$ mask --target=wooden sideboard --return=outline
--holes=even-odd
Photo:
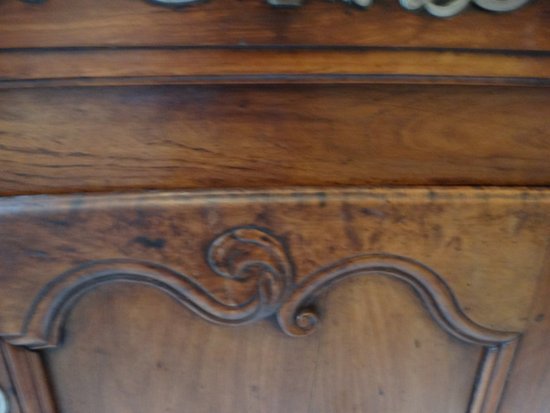
[[[354,0],[350,2],[283,0],[140,1],[136,0],[48,0],[44,2],[0,1],[0,413],[550,413],[550,2],[543,0]]]

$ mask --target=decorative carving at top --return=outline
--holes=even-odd
[[[251,279],[255,280],[257,284],[255,300],[259,303],[255,318],[260,318],[271,315],[278,307],[293,284],[293,273],[290,260],[281,241],[265,230],[254,227],[239,227],[226,232],[213,241],[207,253],[207,261],[210,267],[217,275],[231,280],[244,281]]]
[[[532,0],[398,0],[402,7],[408,10],[414,11],[423,9],[432,15],[438,17],[450,17],[460,13],[466,9],[470,4],[474,4],[483,9],[494,12],[508,12],[519,8]],[[266,0],[270,5],[278,7],[295,7],[302,6],[306,0]],[[183,6],[200,2],[204,0],[151,0],[155,3],[170,6]],[[364,8],[371,6],[375,0],[342,0],[343,2]],[[30,3],[41,3],[47,0],[24,0]]]
[[[313,305],[317,295],[339,281],[357,274],[376,274],[389,276],[410,285],[439,326],[461,340],[488,347],[502,345],[519,337],[516,333],[493,331],[475,323],[462,312],[451,290],[439,275],[427,267],[409,258],[388,254],[365,254],[344,259],[310,274],[299,283],[295,283],[291,259],[283,241],[266,229],[248,226],[231,229],[217,237],[210,245],[206,255],[207,263],[215,274],[228,280],[238,292],[222,300],[194,278],[159,264],[139,260],[117,259],[93,261],[70,270],[56,277],[41,290],[29,310],[21,336],[9,338],[11,343],[32,348],[52,347],[57,344],[66,315],[77,300],[89,290],[101,284],[117,281],[127,281],[148,284],[167,293],[205,319],[217,323],[235,325],[253,322],[274,315],[283,331],[291,336],[303,336],[313,332],[319,321]]]
[[[402,7],[410,11],[425,10],[432,15],[438,17],[450,17],[460,13],[466,9],[470,4],[474,4],[486,10],[494,12],[505,12],[512,11],[519,8],[532,0],[398,0]],[[266,0],[271,4],[275,6],[301,6],[306,0]],[[355,5],[364,8],[371,6],[375,0],[341,0],[346,3]],[[166,0],[155,0],[158,2],[164,3]],[[174,0],[167,0],[172,3]],[[185,2],[190,0],[181,0]]]
[[[528,3],[531,0],[399,0],[402,7],[408,10],[417,10],[424,9],[429,13],[437,17],[450,17],[460,13],[466,9],[470,4],[474,4],[486,10],[494,12],[506,12],[515,10]],[[371,0],[358,0],[361,1],[373,1]]]

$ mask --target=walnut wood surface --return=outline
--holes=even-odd
[[[26,4],[20,1],[11,0],[0,3],[0,88],[47,85],[175,83],[216,82],[315,82],[319,83],[368,82],[511,84],[549,84],[550,31],[548,1],[536,0],[512,14],[492,14],[478,10],[441,21],[422,13],[412,14],[401,9],[397,1],[380,2],[364,12],[348,5],[312,2],[300,9],[275,9],[258,1],[226,0],[177,9],[155,6],[144,1],[76,0],[68,8],[64,0],[53,0],[43,4]]]
[[[206,259],[211,270],[224,279],[225,288],[237,291],[224,300],[217,296],[216,291],[187,275],[162,264],[142,260],[128,259],[95,260],[76,266],[48,282],[40,291],[30,305],[20,337],[9,336],[10,343],[35,348],[55,347],[59,344],[66,316],[78,299],[88,291],[106,283],[127,282],[148,285],[166,293],[204,319],[218,324],[235,326],[252,323],[276,315],[278,325],[288,336],[297,337],[313,334],[317,328],[320,316],[311,306],[312,301],[321,293],[333,285],[357,275],[382,275],[404,283],[411,287],[434,320],[441,328],[462,341],[488,347],[497,352],[518,339],[518,333],[497,331],[485,328],[469,319],[460,308],[454,295],[443,277],[421,263],[409,258],[387,253],[361,254],[339,260],[303,277],[302,281],[295,283],[296,274],[292,271],[293,261],[281,240],[267,229],[253,226],[242,226],[233,228],[216,238],[209,246]],[[245,292],[238,287],[246,282],[257,287]]]
[[[167,297],[145,287],[122,284],[99,287],[80,300],[69,317],[63,346],[45,353],[61,413],[94,413],[98,411],[143,413],[152,411],[250,413],[294,412],[299,413],[369,412],[416,413],[435,412],[466,413],[480,357],[480,347],[461,343],[437,329],[409,287],[388,279],[359,276],[332,289],[321,302],[324,315],[323,325],[311,336],[299,338],[285,336],[269,322],[231,328],[206,323],[173,302]]]
[[[314,0],[299,9],[274,9],[261,0],[233,0],[215,1],[179,9],[173,9],[151,5],[144,1],[122,0],[50,0],[45,4],[33,5],[15,0],[5,0],[0,3],[0,48],[109,46],[210,45],[336,45],[437,48],[463,48],[544,51],[550,50],[550,29],[548,24],[549,2],[545,0],[535,0],[523,8],[513,13],[499,15],[476,10],[448,19],[439,20],[422,13],[416,14],[404,11],[396,1],[378,1],[367,11],[340,4]]]
[[[546,413],[550,405],[550,355],[550,254],[550,249],[546,255],[546,261],[541,274],[540,286],[535,297],[529,318],[529,325],[521,342],[518,354],[513,366],[512,374],[509,380],[500,412],[505,413],[514,413],[522,410],[527,406],[531,413]]]
[[[270,412],[279,409],[304,412],[365,411],[424,412],[435,406],[441,412],[496,413],[518,337],[505,331],[524,331],[548,246],[550,203],[547,190],[463,189],[419,189],[183,192],[116,195],[46,196],[6,198],[0,201],[1,229],[0,306],[2,335],[13,344],[36,347],[48,344],[57,348],[46,352],[47,371],[61,413],[96,411],[147,411],[185,406],[215,412],[223,405],[226,411]],[[13,377],[25,385],[24,400],[54,410],[37,354],[5,345],[12,360]],[[34,327],[53,323],[64,332],[60,341]],[[276,313],[282,330],[292,337],[262,319]],[[191,314],[185,306],[208,320],[223,324],[219,327]],[[148,356],[136,364],[136,348]],[[186,305],[176,307],[170,296]],[[250,326],[226,327],[254,321]],[[438,276],[432,269],[444,268]]]
[[[396,0],[379,0],[367,11],[332,2],[310,1],[299,9],[274,9],[261,0],[218,0],[184,8],[166,8],[139,0],[50,0],[44,4],[0,0],[0,387],[10,398],[10,413],[166,412],[319,413],[379,412],[390,413],[548,413],[550,322],[550,191],[534,187],[550,186],[550,70],[550,1],[535,0],[514,13],[499,15],[472,9],[449,20],[403,11]],[[105,192],[101,194],[44,195],[76,192]],[[486,185],[492,188],[463,188],[454,185]]]
[[[481,53],[477,51],[406,50],[377,48],[363,49],[322,49],[238,48],[228,49],[166,48],[148,49],[132,49],[50,50],[46,51],[26,50],[0,51],[0,88],[34,85],[111,84],[170,83],[280,83],[297,82],[320,83],[375,83],[384,82],[454,84],[550,85],[550,56],[523,52]]]
[[[188,86],[6,90],[0,92],[0,194],[122,190],[152,188],[262,187],[316,185],[400,185],[409,184],[550,185],[550,141],[547,137],[550,126],[550,95],[547,89],[535,88],[466,87],[449,86],[287,85],[251,86]]]
[[[503,331],[521,331],[524,326],[543,261],[548,229],[548,196],[545,190],[437,190],[411,189],[373,190],[351,191],[306,191],[161,193],[117,195],[6,198],[0,202],[2,231],[0,242],[2,255],[0,311],[3,315],[0,327],[2,334],[14,337],[20,335],[25,316],[40,307],[29,308],[34,299],[44,295],[41,289],[59,276],[65,279],[71,275],[73,268],[107,259],[132,259],[163,264],[187,275],[214,294],[246,294],[255,284],[225,281],[208,264],[202,252],[220,233],[232,228],[250,225],[265,226],[281,236],[291,258],[297,285],[310,275],[339,260],[365,253],[382,252],[412,258],[443,274],[443,279],[471,319],[490,328]]]

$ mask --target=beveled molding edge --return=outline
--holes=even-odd
[[[459,14],[472,4],[488,11],[501,13],[515,10],[533,0],[398,0],[401,6],[405,9],[411,11],[425,10],[431,15],[444,18],[453,16]],[[201,3],[205,0],[148,0],[154,3],[169,6],[183,6],[197,3]],[[306,0],[266,0],[268,4],[277,7],[298,7],[303,5]],[[375,0],[340,0],[345,3],[364,8],[371,6]],[[48,0],[23,0],[29,3],[41,3]]]
[[[490,330],[472,321],[461,309],[456,298],[441,276],[426,266],[410,258],[385,253],[363,254],[345,258],[311,273],[296,285],[292,260],[283,240],[267,229],[255,226],[240,226],[226,231],[211,242],[206,255],[207,264],[217,276],[232,281],[245,292],[242,297],[219,298],[192,277],[158,263],[132,259],[111,259],[91,261],[71,269],[56,277],[42,288],[30,307],[20,336],[8,337],[10,343],[36,349],[57,346],[65,317],[72,306],[83,294],[99,285],[117,281],[127,281],[151,285],[165,292],[206,320],[224,325],[238,325],[255,322],[274,315],[283,333],[295,337],[308,335],[314,332],[320,321],[313,302],[319,293],[338,282],[357,274],[379,274],[389,276],[411,286],[432,317],[441,328],[462,341],[488,347],[506,344],[518,339],[519,333]],[[244,284],[255,287],[246,289]]]

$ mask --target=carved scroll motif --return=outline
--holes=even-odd
[[[531,0],[441,0],[400,0],[400,4],[407,10],[417,10],[424,9],[432,15],[439,17],[450,17],[460,13],[467,8],[470,4],[474,4],[483,9],[494,12],[507,12],[515,10],[528,3]]]
[[[293,283],[293,277],[289,259],[280,241],[267,231],[249,227],[239,227],[222,234],[211,243],[206,259],[214,274],[234,282],[236,288],[242,287],[246,292],[227,299],[220,298],[191,277],[160,264],[146,261],[127,259],[109,259],[92,261],[72,269],[56,277],[43,288],[33,303],[25,321],[24,334],[20,337],[14,337],[9,340],[12,344],[36,348],[52,347],[58,343],[65,316],[76,301],[88,291],[102,284],[119,281],[125,281],[150,285],[170,295],[199,315],[212,322],[231,325],[242,324],[258,320],[273,314],[280,305]]]
[[[159,264],[141,260],[117,259],[93,261],[72,269],[54,278],[43,287],[33,302],[25,320],[21,336],[4,337],[12,344],[37,349],[57,346],[66,315],[82,295],[101,284],[123,281],[150,285],[168,294],[203,318],[212,322],[229,325],[237,325],[254,322],[269,317],[274,317],[283,331],[290,336],[303,336],[313,333],[321,321],[315,310],[315,302],[320,294],[327,291],[335,284],[354,275],[377,275],[388,276],[411,286],[436,323],[450,334],[463,341],[483,346],[482,359],[478,368],[479,384],[472,394],[468,413],[495,413],[519,338],[518,333],[494,331],[477,324],[464,314],[452,292],[443,279],[431,269],[409,258],[388,254],[364,254],[343,259],[310,274],[296,283],[291,258],[283,240],[266,229],[252,226],[232,228],[214,239],[206,252],[206,262],[216,276],[225,279],[224,288],[229,283],[236,287],[237,295],[222,298],[192,277]],[[22,349],[22,354],[36,354]],[[43,367],[39,366],[34,369],[38,371]]]
[[[330,286],[355,274],[371,274],[384,275],[409,284],[421,299],[423,304],[440,327],[463,341],[485,346],[494,346],[513,341],[519,336],[515,333],[493,331],[475,323],[462,312],[452,292],[440,276],[427,267],[411,259],[389,254],[365,254],[344,259],[310,274],[299,283],[295,283],[291,259],[283,241],[266,229],[245,226],[232,229],[220,235],[211,243],[206,255],[206,261],[215,274],[228,280],[240,292],[233,297],[220,298],[192,277],[156,263],[125,259],[114,259],[94,261],[70,270],[56,277],[42,289],[32,304],[21,336],[9,338],[11,343],[32,348],[50,347],[57,345],[65,316],[77,300],[89,290],[101,284],[118,281],[127,281],[151,285],[174,297],[197,314],[212,322],[233,325],[248,323],[275,315],[282,330],[291,337],[311,334],[320,321],[313,308],[316,297]]]
[[[483,9],[494,12],[505,12],[512,11],[519,8],[532,0],[398,0],[402,7],[411,11],[424,10],[436,17],[451,17],[465,10],[469,5],[474,4]],[[271,4],[275,6],[299,6],[303,4],[305,0],[266,0]],[[371,6],[376,0],[341,0],[346,3],[355,5],[364,8]],[[156,0],[160,2],[165,0]]]
[[[398,0],[402,7],[411,11],[424,10],[436,17],[450,17],[460,13],[472,4],[476,5],[483,9],[493,12],[507,12],[515,10],[526,4],[532,0]],[[278,7],[295,7],[302,6],[306,0],[266,0],[270,5]],[[183,6],[204,1],[202,0],[150,0],[158,4],[169,6]],[[363,8],[367,8],[373,4],[376,0],[341,0],[345,3],[351,4]],[[47,0],[23,0],[29,3],[41,3]]]

